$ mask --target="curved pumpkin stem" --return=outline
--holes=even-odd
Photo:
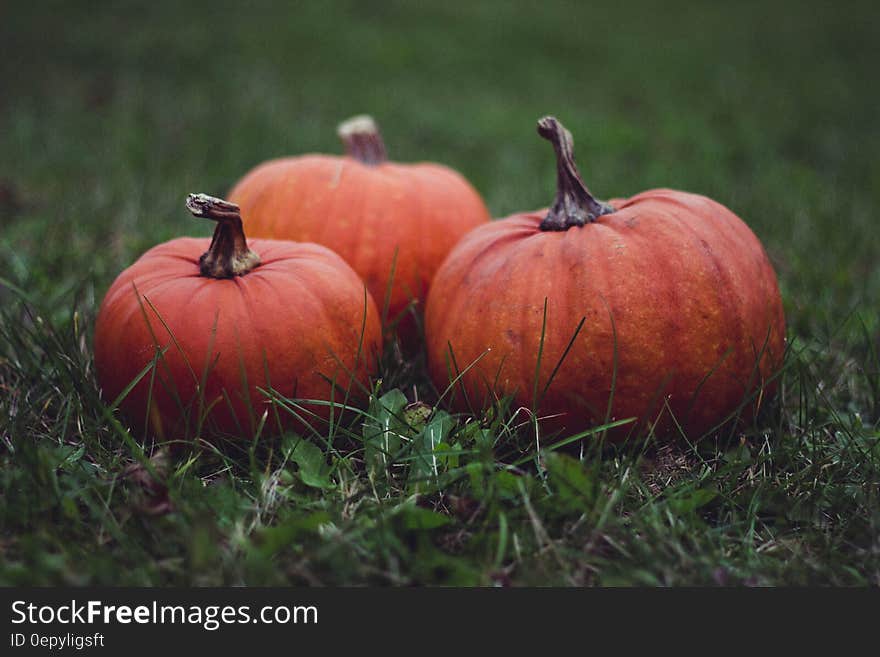
[[[186,207],[194,216],[208,218],[217,222],[209,249],[199,258],[200,275],[219,279],[245,275],[261,263],[260,257],[248,248],[243,228],[239,206],[218,198],[199,193],[187,195]]]
[[[344,145],[347,154],[364,164],[375,166],[387,161],[386,149],[377,125],[373,118],[367,115],[359,115],[342,122],[337,129],[337,133]]]
[[[572,135],[555,117],[547,116],[539,120],[537,126],[538,134],[553,144],[557,163],[557,196],[547,215],[540,225],[542,231],[563,231],[573,226],[581,226],[594,221],[600,216],[614,212],[614,208],[607,204],[597,200],[590,192],[581,177],[574,160]]]

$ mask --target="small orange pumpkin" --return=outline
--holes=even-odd
[[[544,426],[573,433],[612,419],[638,418],[636,426],[653,425],[660,433],[679,424],[691,435],[701,435],[735,412],[746,396],[763,390],[780,366],[786,340],[783,309],[775,273],[758,239],[740,218],[707,197],[662,188],[603,203],[591,196],[574,164],[571,134],[552,116],[538,122],[539,134],[553,143],[557,158],[558,193],[551,209],[520,214],[475,229],[459,243],[436,274],[427,305],[425,326],[430,369],[437,385],[443,390],[457,374],[463,373],[456,386],[458,402],[479,408],[504,395],[513,395],[515,402],[548,418]]]
[[[212,239],[179,238],[154,247],[119,275],[108,291],[99,310],[94,336],[96,373],[105,398],[113,400],[155,360],[155,365],[124,398],[121,408],[136,426],[150,426],[157,435],[172,438],[200,433],[203,419],[217,432],[252,437],[268,405],[264,390],[271,388],[290,398],[342,401],[347,389],[356,397],[368,386],[370,366],[381,347],[381,328],[376,305],[355,272],[334,252],[319,245],[269,240],[245,240],[239,206],[201,194],[188,196],[187,207],[194,215],[218,222]],[[329,405],[308,403],[297,409],[298,419],[284,410],[269,415],[266,428],[301,427],[330,417]]]
[[[347,151],[346,157],[312,154],[273,160],[259,165],[244,176],[229,193],[229,199],[241,206],[248,234],[259,237],[313,242],[325,245],[340,254],[362,278],[378,303],[383,306],[391,283],[385,318],[391,323],[402,320],[397,330],[406,343],[414,343],[415,323],[407,309],[414,301],[420,314],[434,273],[456,242],[471,229],[491,219],[479,194],[459,173],[435,163],[401,164],[389,162],[378,128],[370,117],[360,116],[341,124],[338,131]]]

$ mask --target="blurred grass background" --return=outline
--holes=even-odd
[[[3,247],[9,275],[39,296],[65,294],[89,275],[98,293],[146,247],[174,236],[209,232],[182,211],[183,195],[197,189],[221,194],[248,168],[269,157],[313,151],[339,153],[334,125],[354,113],[369,112],[380,121],[392,157],[401,161],[436,160],[460,169],[482,192],[496,217],[549,204],[554,176],[551,151],[533,132],[540,115],[557,114],[575,135],[578,159],[588,183],[600,197],[627,196],[650,187],[667,186],[708,194],[739,213],[765,242],[779,271],[795,328],[822,329],[863,299],[880,299],[874,217],[880,194],[877,63],[880,58],[880,11],[874,3],[696,3],[478,2],[162,3],[120,2],[97,9],[79,2],[14,3],[2,10],[0,176],[4,190]]]
[[[763,241],[779,273],[793,344],[816,350],[824,358],[817,374],[827,389],[843,389],[831,406],[799,408],[821,424],[851,412],[877,422],[877,372],[851,374],[880,350],[880,240],[876,224],[880,197],[880,93],[876,69],[880,56],[880,5],[874,2],[423,2],[106,2],[4,2],[0,15],[0,275],[38,301],[51,326],[71,324],[75,306],[87,336],[98,302],[114,277],[150,245],[181,235],[207,235],[212,227],[192,219],[182,206],[186,194],[198,190],[221,196],[248,168],[270,157],[314,151],[339,153],[334,126],[355,113],[371,113],[380,122],[391,159],[440,161],[463,172],[485,197],[495,217],[548,205],[556,175],[551,150],[535,133],[535,120],[545,114],[556,114],[574,134],[578,161],[587,183],[599,197],[626,196],[661,185],[706,194],[735,210]],[[12,293],[0,286],[0,304],[12,304]]]

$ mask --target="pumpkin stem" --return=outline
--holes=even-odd
[[[185,206],[194,216],[208,218],[217,222],[209,249],[199,258],[200,275],[219,279],[245,275],[261,263],[260,257],[248,248],[243,228],[239,205],[201,193],[188,195]]]
[[[338,126],[337,133],[344,145],[348,155],[364,164],[375,166],[387,161],[387,157],[384,143],[377,125],[373,118],[367,115],[358,115],[345,121]]]
[[[547,116],[539,120],[537,126],[538,134],[553,144],[557,163],[557,194],[554,202],[540,226],[542,231],[563,231],[573,226],[581,226],[593,222],[600,216],[614,212],[614,208],[607,204],[597,200],[590,192],[581,177],[574,160],[572,135],[555,117]]]

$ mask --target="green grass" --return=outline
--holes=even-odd
[[[539,11],[524,3],[318,3],[233,9],[238,3],[182,9],[175,3],[116,3],[112,12],[70,2],[22,3],[2,9],[0,75],[0,541],[0,582],[7,584],[651,584],[793,584],[880,585],[880,246],[876,224],[880,184],[877,65],[880,60],[880,13],[875,4],[655,3],[543,3]],[[461,170],[484,195],[495,216],[548,205],[555,175],[551,151],[534,132],[537,117],[555,113],[575,135],[578,163],[592,189],[603,199],[662,185],[704,193],[734,209],[764,242],[779,274],[789,325],[790,350],[777,402],[752,425],[693,445],[633,444],[600,448],[596,441],[536,455],[521,416],[500,413],[480,425],[439,408],[420,364],[387,357],[375,400],[330,443],[293,437],[218,450],[198,445],[171,459],[154,450],[151,477],[122,421],[101,402],[94,377],[90,343],[97,305],[113,278],[147,247],[182,234],[206,235],[211,228],[189,217],[182,204],[189,191],[223,194],[243,171],[269,157],[311,151],[336,152],[335,123],[362,111],[377,116],[393,159],[441,161]]]

